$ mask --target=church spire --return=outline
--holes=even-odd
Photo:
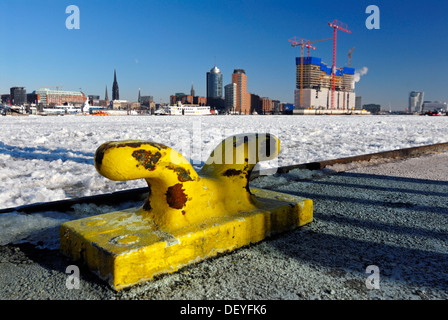
[[[191,92],[191,96],[195,97],[195,92],[194,87],[192,82]]]
[[[116,74],[116,69],[114,69],[114,80],[112,88],[112,100],[120,100],[119,97],[119,89]]]
[[[105,95],[105,100],[108,102],[109,101],[108,94],[107,86],[106,84]]]

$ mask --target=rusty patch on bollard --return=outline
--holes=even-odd
[[[162,144],[157,143],[148,141],[149,142],[143,142],[139,141],[141,142],[132,142],[124,144],[117,145],[117,148],[124,147],[139,148],[144,144],[150,145],[160,150],[168,148],[168,147]]]
[[[190,171],[185,169],[185,168],[179,166],[175,166],[171,164],[167,166],[167,168],[174,171],[178,176],[178,180],[181,182],[194,181],[194,180],[190,175]]]
[[[225,171],[222,175],[227,177],[236,176],[240,175],[242,172],[241,170],[229,169]]]
[[[187,201],[187,195],[183,192],[186,190],[182,189],[182,187],[184,185],[180,184],[176,184],[176,185],[169,187],[166,194],[166,199],[168,204],[171,208],[178,209],[182,209],[185,205]]]
[[[139,163],[141,165],[146,169],[152,171],[156,169],[156,165],[160,158],[161,158],[161,153],[159,152],[155,152],[157,153],[153,154],[149,151],[141,149],[142,150],[137,150],[132,153],[132,155]]]

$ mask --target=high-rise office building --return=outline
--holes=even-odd
[[[362,97],[360,96],[356,96],[355,101],[355,109],[357,110],[361,110],[362,108]]]
[[[423,110],[424,96],[424,92],[418,92],[412,91],[409,96],[409,103],[408,112],[413,113],[421,113]]]
[[[112,100],[120,100],[119,95],[119,89],[117,81],[116,72],[116,70],[114,70],[114,80],[112,88]]]
[[[218,99],[222,98],[223,94],[223,76],[219,69],[215,65],[207,74],[206,85],[207,83],[207,99]]]
[[[230,83],[224,87],[225,91],[225,112],[232,112],[236,111],[236,101],[237,89],[237,85],[234,83]]]
[[[241,69],[235,69],[232,75],[232,83],[235,83],[237,86],[236,107],[236,111],[241,114],[250,114],[251,104],[250,95],[247,91],[247,77],[245,73],[245,70]]]

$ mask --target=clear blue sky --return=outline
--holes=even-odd
[[[142,95],[153,95],[156,101],[168,101],[170,95],[176,92],[189,92],[193,82],[197,95],[206,96],[206,74],[214,65],[214,60],[224,76],[224,84],[231,83],[231,74],[236,67],[247,70],[249,92],[292,103],[295,84],[295,57],[299,55],[299,49],[291,47],[287,40],[295,36],[312,40],[332,38],[332,30],[327,23],[337,19],[347,24],[353,34],[338,32],[337,67],[348,65],[348,52],[353,46],[352,67],[359,69],[366,66],[369,71],[356,86],[356,95],[361,95],[363,103],[379,103],[386,107],[403,110],[407,105],[409,91],[425,91],[425,100],[448,100],[448,2],[444,0],[408,1],[385,0],[293,1],[244,1],[222,0],[180,1],[164,0],[160,1],[52,0],[1,0],[0,5],[1,18],[0,33],[0,93],[8,93],[11,86],[25,86],[28,92],[47,86],[63,86],[67,90],[81,90],[87,94],[104,95],[106,84],[111,98],[114,67],[116,68],[120,90],[120,98],[135,101],[140,87]],[[366,7],[372,4],[380,8],[380,30],[368,30],[364,24],[367,18]],[[68,16],[65,12],[66,7],[73,4],[80,8],[80,30],[68,30],[65,25]],[[319,42],[311,55],[321,57],[327,64],[332,64],[332,41]]]

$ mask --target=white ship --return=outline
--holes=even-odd
[[[62,114],[60,115],[67,114],[76,114],[81,113],[81,109],[79,108],[77,108],[72,105],[61,105],[51,108],[44,108],[43,111],[44,113],[51,114]]]
[[[168,106],[165,110],[165,114],[170,115],[178,115],[193,116],[210,115],[212,114],[209,106],[188,105],[184,105],[179,102],[174,106]]]

